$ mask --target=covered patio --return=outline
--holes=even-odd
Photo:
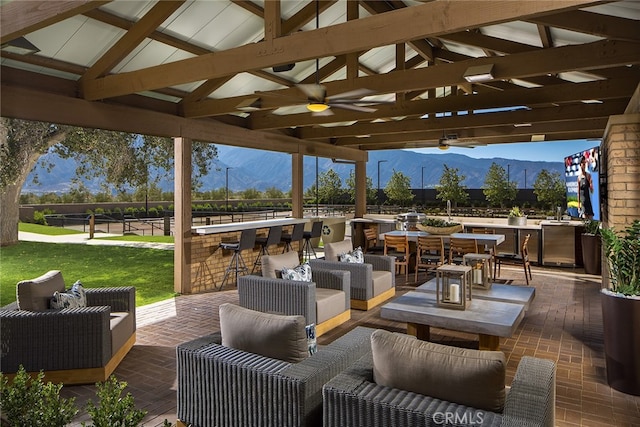
[[[290,153],[293,217],[302,218],[304,156],[319,156],[353,163],[356,183],[355,217],[363,217],[366,205],[367,158],[370,150],[420,148],[602,138],[603,158],[601,173],[607,189],[601,201],[604,225],[622,228],[637,218],[640,207],[640,85],[640,4],[631,0],[604,2],[592,0],[536,1],[277,1],[18,1],[3,2],[0,11],[2,117],[14,118],[169,137],[175,140],[175,200],[176,214],[175,289],[181,296],[139,310],[137,343],[115,372],[119,379],[127,381],[138,405],[149,411],[147,425],[161,425],[164,418],[175,421],[175,345],[217,330],[217,306],[238,300],[236,291],[192,293],[191,149],[194,141]],[[557,362],[557,421],[559,425],[640,425],[640,399],[614,391],[607,385],[604,364],[600,298],[601,276],[588,276],[575,269],[536,268],[532,280],[537,296],[513,338],[502,341],[511,377],[520,358],[528,354]],[[351,321],[321,337],[320,342],[330,342],[358,324],[401,331],[405,325],[380,319],[379,309],[354,313]],[[436,341],[474,347],[472,335],[433,330]],[[93,386],[65,387],[82,404],[94,394]],[[517,281],[522,271],[506,269],[502,279]],[[411,289],[399,275],[399,294]]]

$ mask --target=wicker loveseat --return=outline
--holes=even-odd
[[[69,384],[89,384],[106,380],[132,347],[136,340],[135,287],[123,287],[86,289],[86,306],[56,310],[47,308],[54,291],[65,292],[65,284],[60,271],[54,270],[35,279],[22,281],[18,285],[18,302],[0,310],[1,350],[1,371],[9,376],[18,371],[21,364],[27,372],[36,373],[43,369],[47,380]]]
[[[351,251],[354,249],[350,238],[339,242],[327,243],[324,248],[325,252],[325,259],[310,260],[309,262],[313,270],[342,270],[351,272],[351,308],[361,310],[368,310],[395,296],[395,258],[390,256],[364,254],[364,263],[343,262],[339,261],[339,256]]]
[[[363,426],[372,427],[393,425],[394,427],[455,425],[460,426],[528,426],[553,427],[555,420],[555,365],[552,361],[525,356],[521,359],[510,387],[504,387],[504,353],[463,349],[421,341],[403,334],[395,334],[382,345],[385,350],[394,349],[383,356],[389,359],[387,369],[375,367],[381,363],[376,353],[376,340],[382,335],[389,336],[389,332],[377,330],[372,335],[372,351],[327,383],[323,389],[324,427]],[[432,388],[432,395],[423,394],[400,387],[388,386],[387,382],[399,381],[395,377],[402,376],[419,388]],[[412,363],[428,373],[426,377],[416,375],[414,370],[406,365]],[[499,410],[492,410],[480,405],[495,405],[497,396]],[[404,347],[406,351],[401,358],[393,351]],[[415,356],[414,362],[407,361]],[[433,352],[434,358],[427,354]],[[440,398],[432,396],[439,393]]]
[[[228,330],[224,324],[224,310],[246,310],[240,313],[249,323],[242,325],[245,321],[237,318],[233,320],[236,335],[243,335],[249,340],[257,339],[267,325],[280,321],[297,322],[297,327],[304,334],[304,318],[300,316],[287,316],[258,312],[227,304],[223,304],[220,312],[221,332],[182,344],[177,347],[177,376],[178,380],[177,409],[178,426],[204,427],[245,426],[279,427],[322,426],[322,386],[328,381],[370,350],[370,336],[374,329],[358,327],[326,346],[319,347],[316,353],[296,362],[282,360],[275,356],[271,357],[222,344]],[[280,339],[270,336],[265,342],[264,348],[281,353],[287,338]]]

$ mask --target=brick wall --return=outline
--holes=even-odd
[[[603,153],[605,170],[600,173],[606,177],[606,194],[602,200],[603,216],[603,225],[609,227],[613,226],[618,230],[622,230],[636,219],[640,219],[640,114],[627,114],[618,116],[612,116],[608,123],[603,144]]]

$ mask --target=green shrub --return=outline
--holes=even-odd
[[[96,208],[95,210],[95,214],[101,214],[99,215],[105,214],[105,209],[103,208]]]
[[[154,207],[150,207],[152,208],[149,208],[148,213],[149,216],[156,217],[159,215],[158,209]]]
[[[43,383],[44,373],[40,372],[33,380],[21,365],[13,381],[9,383],[8,378],[0,373],[0,411],[12,427],[61,427],[71,422],[78,410],[75,406],[75,398],[65,399],[59,396],[63,384]]]
[[[99,400],[97,407],[92,401],[88,401],[86,409],[93,423],[90,427],[137,427],[145,416],[147,411],[135,409],[134,398],[129,392],[123,398],[122,393],[127,386],[127,382],[119,382],[113,374],[106,382],[96,384],[97,389],[96,393]],[[82,426],[86,424],[83,421]]]
[[[39,211],[35,210],[33,216],[33,222],[36,224],[44,225],[48,225],[46,221],[45,215],[44,211]]]

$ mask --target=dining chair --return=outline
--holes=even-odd
[[[527,234],[521,246],[520,254],[504,253],[499,253],[495,255],[494,272],[494,278],[499,277],[501,264],[504,263],[516,265],[522,265],[524,270],[526,285],[529,286],[529,280],[532,279],[531,269],[528,250],[528,243],[531,235]],[[497,277],[496,275],[496,268],[497,269]]]
[[[408,236],[395,236],[385,235],[384,242],[384,255],[395,257],[396,274],[397,273],[401,272],[403,266],[405,273],[405,283],[408,278],[408,271],[409,261],[411,257]]]
[[[417,283],[418,277],[419,269],[424,267],[426,271],[434,269],[439,266],[444,264],[445,260],[445,254],[444,243],[442,237],[432,236],[418,236],[417,243],[417,250],[415,274],[415,280]]]
[[[449,254],[449,264],[463,264],[464,262],[463,258],[464,254],[471,253],[478,253],[478,249],[477,240],[475,239],[458,238],[450,237]]]
[[[382,254],[384,251],[384,246],[379,244],[377,228],[364,228],[363,231],[365,238],[364,253],[378,253]]]

